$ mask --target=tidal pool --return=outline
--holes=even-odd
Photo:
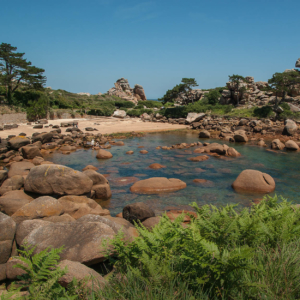
[[[98,202],[104,207],[109,209],[112,215],[120,213],[125,205],[136,202],[144,202],[149,205],[158,213],[171,209],[190,209],[189,204],[195,202],[200,206],[207,204],[219,205],[238,204],[242,207],[251,205],[252,201],[259,201],[264,195],[238,194],[232,189],[231,185],[240,173],[246,169],[254,169],[267,173],[273,177],[276,183],[275,192],[270,194],[272,196],[276,194],[293,201],[295,203],[300,203],[298,195],[300,190],[299,182],[300,178],[300,153],[286,152],[271,152],[264,148],[247,144],[243,145],[238,143],[227,143],[243,155],[238,158],[221,158],[210,156],[208,160],[201,162],[191,162],[188,158],[200,155],[192,153],[196,147],[185,149],[163,150],[154,149],[158,146],[169,146],[180,143],[205,142],[211,142],[226,143],[224,141],[208,139],[198,139],[197,134],[192,132],[175,132],[171,133],[152,133],[140,138],[132,138],[123,140],[126,146],[113,146],[108,150],[113,154],[113,158],[105,160],[96,159],[97,151],[80,149],[68,155],[63,155],[55,152],[46,159],[55,163],[65,165],[80,171],[87,165],[91,164],[99,168],[98,172],[106,175],[112,189],[112,198],[107,201]],[[141,195],[131,193],[129,189],[134,181],[150,178],[157,177],[177,178],[186,182],[187,188],[176,192],[153,195]],[[147,167],[153,163],[159,163],[166,166],[166,168],[154,170]],[[193,179],[207,179],[208,183],[194,183]],[[138,153],[142,149],[149,150],[148,154]],[[130,150],[134,150],[133,156],[125,153]],[[122,177],[135,177],[126,179]]]

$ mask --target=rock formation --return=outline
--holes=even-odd
[[[296,61],[295,66],[296,68],[300,68],[300,58]]]
[[[108,95],[114,95],[119,97],[125,100],[132,101],[130,102],[136,103],[140,100],[147,100],[144,90],[142,86],[137,84],[132,89],[130,86],[127,79],[121,78],[116,81],[115,86],[108,91]]]

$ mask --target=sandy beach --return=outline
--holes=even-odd
[[[59,125],[63,122],[69,122],[78,121],[78,127],[84,132],[88,132],[84,129],[88,127],[96,128],[99,132],[95,131],[92,133],[112,134],[110,133],[133,132],[131,131],[140,132],[155,132],[189,128],[187,125],[182,125],[166,123],[152,122],[142,122],[140,118],[128,119],[121,119],[110,117],[98,117],[100,118],[86,119],[64,119],[48,120],[48,124],[44,125],[44,127],[50,124],[55,125]],[[21,133],[26,133],[27,136],[31,136],[34,132],[49,132],[54,129],[51,127],[39,129],[33,129],[34,123],[32,125],[28,125],[23,123],[24,124],[17,124],[20,126],[17,128],[12,128],[14,129],[0,131],[0,138],[6,138],[10,135],[18,135]],[[66,133],[66,131],[67,127],[61,127],[62,134]]]

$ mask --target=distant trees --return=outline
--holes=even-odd
[[[237,96],[236,101],[236,105],[239,105],[239,95],[241,91],[245,90],[245,88],[241,87],[241,83],[242,83],[247,80],[243,77],[243,76],[235,74],[231,75],[229,75],[229,82],[231,82],[231,91],[232,101],[235,102],[234,95],[235,93]]]
[[[182,79],[181,83],[177,85],[172,89],[167,91],[165,95],[162,98],[158,99],[164,103],[164,104],[168,102],[172,102],[182,93],[188,98],[192,90],[192,87],[199,86],[194,78],[182,78]]]
[[[283,72],[281,73],[277,72],[273,74],[272,78],[268,80],[268,82],[271,88],[275,93],[276,97],[275,103],[275,107],[276,107],[281,103],[279,102],[284,102],[287,94],[292,91],[292,89],[296,86],[294,85],[300,84],[300,74],[298,71],[290,70],[292,71]],[[277,96],[282,97],[280,101],[279,101]]]
[[[205,98],[207,99],[208,103],[208,104],[215,105],[218,103],[221,96],[220,92],[216,89],[209,91],[209,93],[205,94]]]
[[[6,90],[6,97],[9,104],[12,104],[12,96],[15,91],[21,86],[25,89],[42,89],[45,82],[46,78],[43,74],[45,70],[34,66],[30,62],[23,58],[25,53],[16,52],[17,48],[10,45],[11,44],[3,43],[0,46],[0,85],[4,86]]]

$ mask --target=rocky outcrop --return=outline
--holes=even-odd
[[[164,177],[154,177],[152,178],[151,178],[139,181],[133,184],[130,189],[132,193],[147,194],[156,194],[170,192],[176,191],[182,189],[186,187],[186,183],[178,179],[172,178],[168,179]]]
[[[26,144],[30,144],[30,140],[28,138],[19,136],[18,137],[14,137],[9,140],[8,142],[8,146],[10,149],[17,150],[22,147],[28,145]]]
[[[25,181],[25,191],[39,194],[48,195],[54,194],[61,195],[80,195],[85,194],[90,192],[93,185],[92,180],[88,176],[83,173],[62,165],[56,165],[45,164],[33,167],[30,171]]]
[[[129,84],[127,79],[121,78],[116,81],[115,86],[108,91],[108,95],[114,95],[119,97],[125,100],[132,101],[130,102],[136,103],[140,100],[146,100],[146,96],[143,88],[141,85],[137,85],[132,89]]]
[[[236,143],[237,142],[247,142],[248,140],[247,135],[246,137],[246,132],[243,130],[238,130],[234,132],[234,137],[233,137]]]
[[[273,178],[269,175],[265,173],[259,172],[261,171],[247,169],[247,170],[242,171],[232,185],[233,189],[238,192],[243,193],[269,193],[275,190],[275,182]]]
[[[300,68],[300,58],[296,61],[295,66],[296,68]]]

